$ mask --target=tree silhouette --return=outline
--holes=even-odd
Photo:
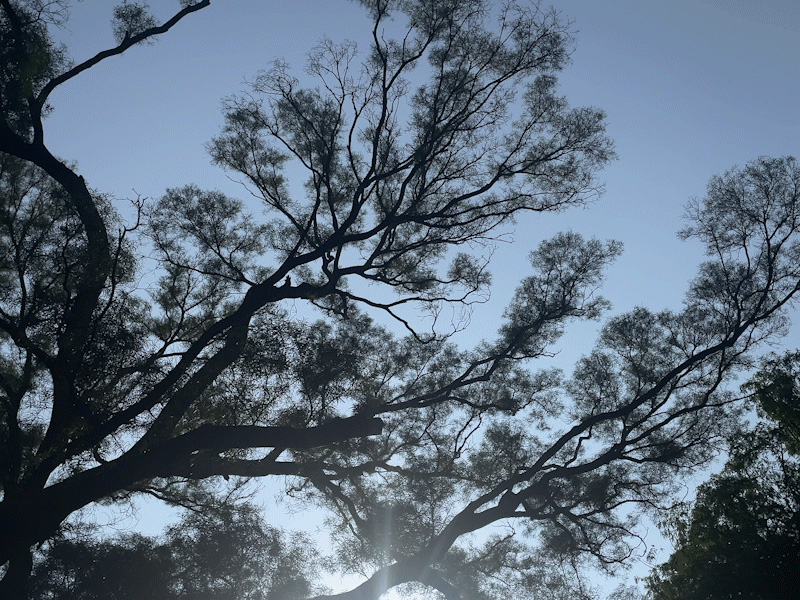
[[[234,506],[220,505],[201,512],[188,512],[179,523],[169,528],[161,540],[153,540],[135,533],[100,541],[89,535],[57,538],[49,541],[35,568],[30,585],[32,598],[57,600],[78,599],[144,600],[149,598],[207,600],[221,599],[252,600],[300,600],[307,597],[314,588],[301,569],[313,569],[315,562],[311,556],[307,540],[300,538],[289,540],[277,530],[264,524],[255,506],[245,503]]]
[[[587,592],[568,576],[589,559],[610,567],[629,557],[637,508],[662,506],[682,471],[708,461],[735,419],[725,384],[757,344],[780,333],[800,282],[797,235],[799,169],[793,159],[762,159],[711,181],[706,199],[690,207],[685,235],[703,241],[710,256],[691,285],[683,311],[654,313],[642,307],[606,322],[595,349],[566,381],[556,370],[535,370],[535,359],[549,356],[569,320],[598,318],[608,303],[596,294],[605,268],[622,246],[563,232],[539,244],[496,338],[466,350],[454,344],[435,320],[445,306],[467,307],[487,290],[490,246],[517,214],[578,206],[597,193],[594,173],[613,156],[600,110],[570,107],[557,93],[555,76],[569,58],[570,31],[557,13],[532,6],[491,7],[478,0],[363,0],[373,22],[370,45],[359,63],[354,45],[325,42],[311,54],[307,70],[317,87],[306,87],[280,61],[257,77],[248,93],[227,100],[225,129],[208,146],[214,160],[241,180],[260,202],[261,214],[239,200],[189,185],[140,204],[137,224],[124,224],[111,200],[91,188],[74,166],[49,152],[42,129],[51,91],[105,59],[154,38],[210,2],[189,3],[159,27],[140,4],[127,3],[114,14],[118,45],[72,67],[52,43],[46,27],[65,19],[62,2],[0,0],[2,55],[1,193],[0,412],[0,564],[5,564],[0,596],[25,598],[37,549],[54,543],[79,510],[98,502],[122,502],[142,493],[202,512],[214,505],[211,481],[282,476],[305,506],[326,509],[340,570],[363,574],[363,583],[336,598],[376,598],[394,586],[430,588],[447,598],[578,597]],[[149,295],[136,286],[136,268],[151,259],[157,263]],[[314,317],[300,318],[284,306],[284,300],[302,302]],[[304,191],[298,195],[286,181],[305,172]],[[387,318],[404,327],[405,335],[391,333]],[[136,537],[128,549],[154,547]]]

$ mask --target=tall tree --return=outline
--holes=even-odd
[[[797,234],[799,168],[793,159],[762,159],[711,181],[706,199],[691,207],[686,235],[703,241],[711,258],[691,285],[684,311],[654,313],[642,308],[607,321],[594,352],[580,361],[570,381],[551,369],[535,370],[534,359],[549,355],[569,320],[598,318],[608,303],[596,294],[604,267],[620,252],[620,244],[559,233],[530,254],[532,274],[523,279],[496,338],[467,351],[451,343],[441,328],[424,329],[446,305],[468,305],[490,285],[484,250],[518,213],[555,211],[582,203],[596,192],[594,173],[613,155],[600,110],[570,107],[556,92],[556,75],[569,58],[570,32],[557,13],[532,6],[490,7],[481,0],[362,0],[373,21],[371,41],[359,65],[354,45],[325,42],[311,56],[307,71],[317,87],[304,87],[281,62],[258,76],[248,94],[228,100],[225,129],[209,146],[214,160],[240,178],[259,200],[266,215],[250,214],[242,201],[189,185],[140,206],[139,223],[126,227],[107,198],[90,187],[72,164],[51,154],[44,142],[43,121],[51,91],[98,63],[168,30],[209,2],[186,3],[160,27],[142,4],[127,2],[114,13],[118,45],[72,67],[50,41],[47,26],[64,18],[61,2],[0,0],[3,53],[0,195],[2,202],[0,417],[0,564],[5,564],[0,596],[25,598],[36,547],[55,538],[82,507],[147,493],[171,504],[200,508],[214,478],[285,477],[303,503],[328,510],[339,569],[364,574],[363,584],[334,597],[375,599],[394,586],[422,586],[449,599],[583,595],[580,580],[571,594],[565,577],[589,558],[610,566],[628,557],[637,506],[659,506],[681,470],[707,461],[732,421],[725,383],[757,344],[780,333],[800,282]],[[137,265],[155,255],[158,283],[149,297],[134,282]],[[287,312],[283,300],[307,303],[319,320]],[[397,321],[408,335],[394,335],[374,320],[376,313]],[[305,172],[302,196],[287,185],[287,175]],[[421,63],[424,82],[409,75]]]

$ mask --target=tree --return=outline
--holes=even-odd
[[[213,159],[242,180],[261,203],[262,215],[236,199],[189,185],[139,203],[138,223],[125,224],[109,199],[91,188],[73,165],[52,155],[44,143],[43,121],[50,92],[101,61],[167,31],[209,2],[189,3],[159,27],[141,4],[127,3],[114,14],[118,45],[72,67],[50,41],[46,27],[64,17],[57,2],[1,0],[3,52],[0,196],[2,200],[0,424],[0,564],[5,564],[0,596],[25,598],[35,549],[58,538],[83,507],[148,494],[174,505],[210,511],[211,481],[270,476],[287,478],[292,495],[328,513],[339,569],[364,574],[363,583],[336,598],[376,598],[393,586],[423,587],[450,598],[586,596],[582,581],[569,579],[588,559],[610,568],[630,555],[637,507],[660,506],[684,469],[706,463],[735,419],[726,383],[758,344],[780,333],[800,283],[797,230],[799,168],[792,159],[762,159],[711,181],[706,199],[691,207],[685,235],[703,241],[711,257],[692,284],[683,311],[654,313],[642,307],[606,322],[595,351],[581,361],[569,381],[551,369],[535,370],[535,359],[548,356],[569,320],[598,318],[608,303],[596,294],[605,268],[622,246],[562,232],[530,254],[532,274],[523,279],[496,338],[466,350],[454,344],[435,320],[444,306],[469,307],[490,285],[487,264],[492,242],[519,213],[561,210],[584,202],[597,191],[594,173],[613,156],[600,110],[570,107],[557,93],[555,76],[569,58],[570,32],[557,13],[532,6],[491,7],[478,0],[363,0],[373,20],[372,41],[359,66],[354,45],[325,42],[311,55],[308,70],[318,87],[304,87],[281,62],[257,77],[250,92],[227,101],[225,129],[209,146]],[[152,260],[157,274],[149,297],[135,285],[136,269]],[[317,312],[303,319],[283,309],[282,300],[299,300]],[[290,191],[285,178],[299,168],[306,173],[304,197]],[[415,65],[425,65],[419,83],[409,74]],[[387,318],[408,333],[391,333]]]
[[[290,541],[276,529],[265,525],[255,506],[245,503],[234,506],[220,505],[203,512],[188,512],[180,522],[167,530],[163,540],[153,540],[135,533],[99,541],[93,535],[61,537],[51,540],[34,570],[30,586],[32,597],[51,600],[81,599],[136,600],[148,598],[206,600],[225,599],[248,600],[305,599],[314,588],[300,569],[314,567],[307,540],[300,537]]]
[[[772,357],[763,364],[761,369],[747,382],[744,389],[752,393],[760,417],[769,424],[765,433],[781,442],[789,453],[795,456],[800,456],[800,352],[788,352],[780,357]]]
[[[746,385],[762,409],[761,416],[769,418],[769,422],[761,422],[753,430],[739,433],[731,440],[731,454],[723,470],[700,488],[690,511],[684,507],[669,520],[669,531],[677,546],[669,559],[655,570],[647,580],[650,597],[656,600],[678,599],[689,600],[732,598],[759,599],[796,599],[800,583],[800,463],[797,459],[798,378],[799,354],[791,352],[780,359],[771,359]]]

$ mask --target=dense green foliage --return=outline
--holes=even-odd
[[[673,555],[651,575],[647,582],[652,600],[709,600],[741,598],[751,600],[787,600],[797,598],[800,590],[800,461],[797,457],[800,405],[798,369],[800,355],[794,353],[769,362],[747,385],[768,421],[760,423],[753,431],[740,433],[731,440],[731,454],[723,470],[701,486],[693,506],[673,516],[669,529],[676,545]]]
[[[767,361],[759,372],[746,384],[745,389],[753,394],[760,416],[767,419],[769,424],[769,433],[782,443],[788,452],[795,456],[800,456],[800,352],[793,352]]]

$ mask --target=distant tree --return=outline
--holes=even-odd
[[[300,600],[309,596],[313,587],[302,570],[314,566],[307,541],[301,538],[290,542],[278,531],[264,524],[255,507],[248,504],[240,504],[234,507],[224,505],[202,512],[188,512],[181,522],[167,530],[163,540],[153,540],[137,534],[130,534],[102,541],[87,537],[57,538],[49,541],[35,567],[30,584],[31,597],[43,600],[172,600]]]
[[[394,587],[452,598],[576,598],[590,594],[575,575],[589,558],[609,568],[630,556],[638,507],[662,506],[682,471],[708,462],[735,420],[726,381],[749,363],[752,347],[781,333],[800,282],[798,196],[800,168],[792,158],[762,159],[711,181],[706,199],[690,207],[686,235],[703,241],[711,258],[690,286],[684,311],[654,313],[642,307],[610,320],[569,381],[552,369],[534,370],[534,359],[548,357],[569,320],[598,318],[608,303],[597,294],[604,267],[621,251],[620,244],[561,233],[539,244],[496,338],[464,350],[450,341],[436,317],[482,298],[490,282],[487,265],[492,243],[518,213],[556,211],[582,203],[597,192],[594,173],[613,156],[599,110],[571,107],[557,94],[555,76],[569,59],[570,31],[557,14],[532,5],[491,7],[479,0],[362,0],[374,23],[359,65],[355,45],[325,42],[311,54],[307,71],[317,87],[304,87],[281,62],[257,77],[249,93],[227,101],[225,130],[209,145],[213,159],[241,179],[261,203],[253,215],[240,200],[189,185],[139,205],[138,223],[125,225],[111,200],[89,186],[73,164],[52,155],[45,144],[43,119],[52,90],[103,60],[153,38],[210,2],[189,3],[159,27],[140,4],[127,3],[114,14],[118,45],[72,67],[46,29],[65,19],[62,2],[0,0],[2,53],[0,144],[0,353],[0,598],[19,599],[28,595],[36,548],[56,548],[84,507],[148,494],[173,505],[211,511],[216,479],[285,477],[291,493],[308,507],[327,510],[337,569],[363,575],[363,583],[335,598],[375,598]],[[121,546],[140,555],[159,542],[132,538]],[[305,172],[303,193],[288,187],[286,177]],[[88,549],[108,561],[112,547],[99,542]],[[152,275],[148,295],[138,281],[143,264]],[[374,316],[398,323],[407,334],[394,334]],[[288,311],[284,300],[308,307],[308,311]]]
[[[45,558],[35,566],[29,585],[31,597],[49,600],[99,600],[103,598],[133,600],[148,598],[168,599],[174,597],[169,574],[176,566],[166,548],[161,547],[156,541],[136,534],[132,534],[118,540],[72,539],[59,538],[49,541]]]
[[[714,600],[732,598],[755,600],[787,600],[797,598],[800,591],[800,461],[797,457],[800,407],[800,370],[800,354],[792,353],[768,362],[746,385],[761,407],[761,415],[769,419],[751,431],[738,434],[733,438],[730,458],[722,471],[699,489],[697,497],[690,510],[685,509],[672,516],[669,529],[675,543],[675,551],[647,580],[649,595],[653,600]]]

